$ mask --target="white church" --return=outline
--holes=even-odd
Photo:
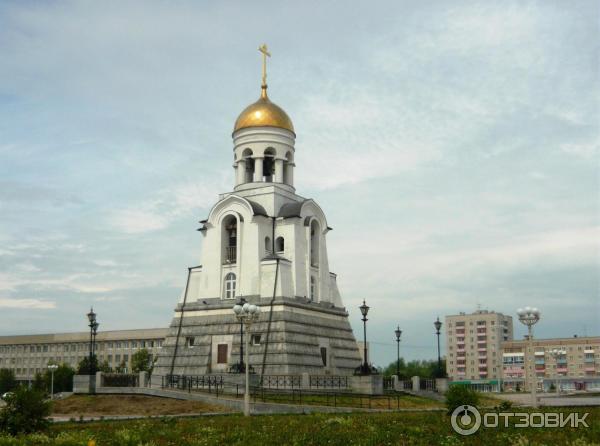
[[[196,375],[239,371],[242,335],[242,329],[231,308],[241,299],[261,308],[260,318],[244,336],[250,336],[249,364],[253,372],[259,374],[296,374],[300,373],[350,375],[361,363],[361,357],[338,289],[336,275],[329,270],[326,239],[330,229],[325,214],[315,201],[298,195],[294,184],[295,156],[295,130],[291,120],[284,110],[272,102],[267,95],[266,72],[267,49],[263,46],[263,80],[259,99],[244,109],[235,122],[232,135],[235,178],[233,191],[221,194],[199,230],[204,238],[201,266],[190,268],[184,293],[177,307],[155,369],[158,375]]]

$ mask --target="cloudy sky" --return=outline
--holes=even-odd
[[[357,334],[363,335],[357,307],[364,297],[371,306],[371,334],[375,362],[385,364],[395,358],[394,328],[398,323],[404,331],[402,349],[408,358],[435,357],[434,317],[482,308],[512,314],[521,305],[539,306],[544,316],[536,328],[538,336],[600,335],[600,268],[599,3],[594,1],[455,2],[332,2],[49,2],[2,1],[0,12],[0,334],[85,330],[85,313],[93,303],[103,329],[167,326],[184,284],[188,266],[199,264],[202,246],[197,221],[205,217],[219,194],[233,187],[231,129],[239,111],[258,97],[260,80],[259,43],[268,42],[272,52],[269,71],[270,97],[289,113],[297,130],[296,183],[298,194],[318,200],[335,230],[328,234],[329,257]]]

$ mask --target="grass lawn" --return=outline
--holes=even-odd
[[[587,419],[590,428],[544,428],[519,429],[512,427],[481,430],[472,436],[462,437],[452,431],[448,416],[441,412],[368,413],[256,416],[248,418],[238,415],[175,419],[171,418],[128,421],[108,421],[89,423],[70,423],[53,425],[47,434],[10,439],[0,436],[0,446],[59,445],[63,446],[86,445],[89,439],[96,440],[96,446],[231,445],[257,446],[278,445],[483,445],[487,446],[502,445],[532,446],[537,445],[554,445],[583,446],[600,444],[600,408],[580,408],[579,412],[591,412]],[[561,409],[571,413],[574,409]]]
[[[213,405],[201,402],[177,400],[173,399],[139,395],[97,395],[93,396],[83,395],[75,395],[54,402],[52,415],[79,418],[79,416],[133,415],[167,415],[214,412],[225,412],[229,410],[221,406]]]

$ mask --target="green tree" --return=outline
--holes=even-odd
[[[476,391],[472,390],[469,386],[457,384],[451,385],[445,395],[446,399],[446,404],[449,414],[453,412],[457,407],[465,405],[470,405],[476,407],[478,403],[478,395]]]
[[[46,393],[48,391],[47,384],[45,377],[43,374],[39,372],[35,374],[34,379],[31,384],[31,388],[38,391]]]
[[[68,365],[63,363],[57,369],[54,373],[54,393],[63,392],[68,392],[72,391],[73,381],[73,376],[75,375],[75,371],[72,367]],[[50,390],[51,378],[51,372],[47,369],[45,376],[46,388]]]
[[[138,351],[132,355],[132,370],[135,374],[141,371],[146,371],[151,372],[152,367],[153,365],[151,360],[151,356],[147,349],[143,348]]]
[[[83,375],[87,375],[91,374],[90,360],[89,356],[85,356],[79,363],[77,369],[77,374]],[[92,368],[96,371],[98,371],[98,363],[96,355],[92,355],[91,360],[92,358]]]
[[[407,362],[402,358],[400,358],[400,379],[409,379],[414,376],[419,376],[423,378],[428,378],[445,377],[445,360],[442,360],[441,369],[442,370],[441,377],[439,372],[437,359],[433,360],[414,360]],[[388,366],[383,369],[383,374],[387,376],[394,375],[396,374],[397,366],[397,362],[393,361]]]
[[[41,391],[33,389],[29,389],[25,386],[20,386],[14,390],[14,394],[6,399],[6,405],[0,411],[0,431],[7,432],[12,435],[35,432],[46,429],[50,423],[47,419],[51,411],[51,403],[45,399],[45,394]]]
[[[98,368],[97,370],[104,373],[110,373],[113,371],[109,364],[107,360],[104,360],[98,364]]]
[[[11,391],[17,387],[17,383],[13,369],[0,369],[0,396],[6,392]]]

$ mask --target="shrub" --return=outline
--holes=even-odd
[[[456,385],[451,385],[446,393],[446,404],[448,411],[448,413],[452,413],[456,408],[463,405],[467,405],[476,406],[478,403],[478,394],[473,390],[469,387],[464,385],[454,384]]]
[[[9,369],[0,369],[0,396],[6,392],[10,391],[16,388],[17,384],[13,370]]]
[[[45,394],[41,391],[32,389],[28,389],[24,386],[20,386],[15,390],[13,395],[9,396],[6,401],[6,406],[0,410],[0,431],[5,431],[12,435],[16,435],[22,433],[29,433],[43,430],[47,428],[49,423],[46,417],[50,416],[51,408],[51,403],[45,400]]]

